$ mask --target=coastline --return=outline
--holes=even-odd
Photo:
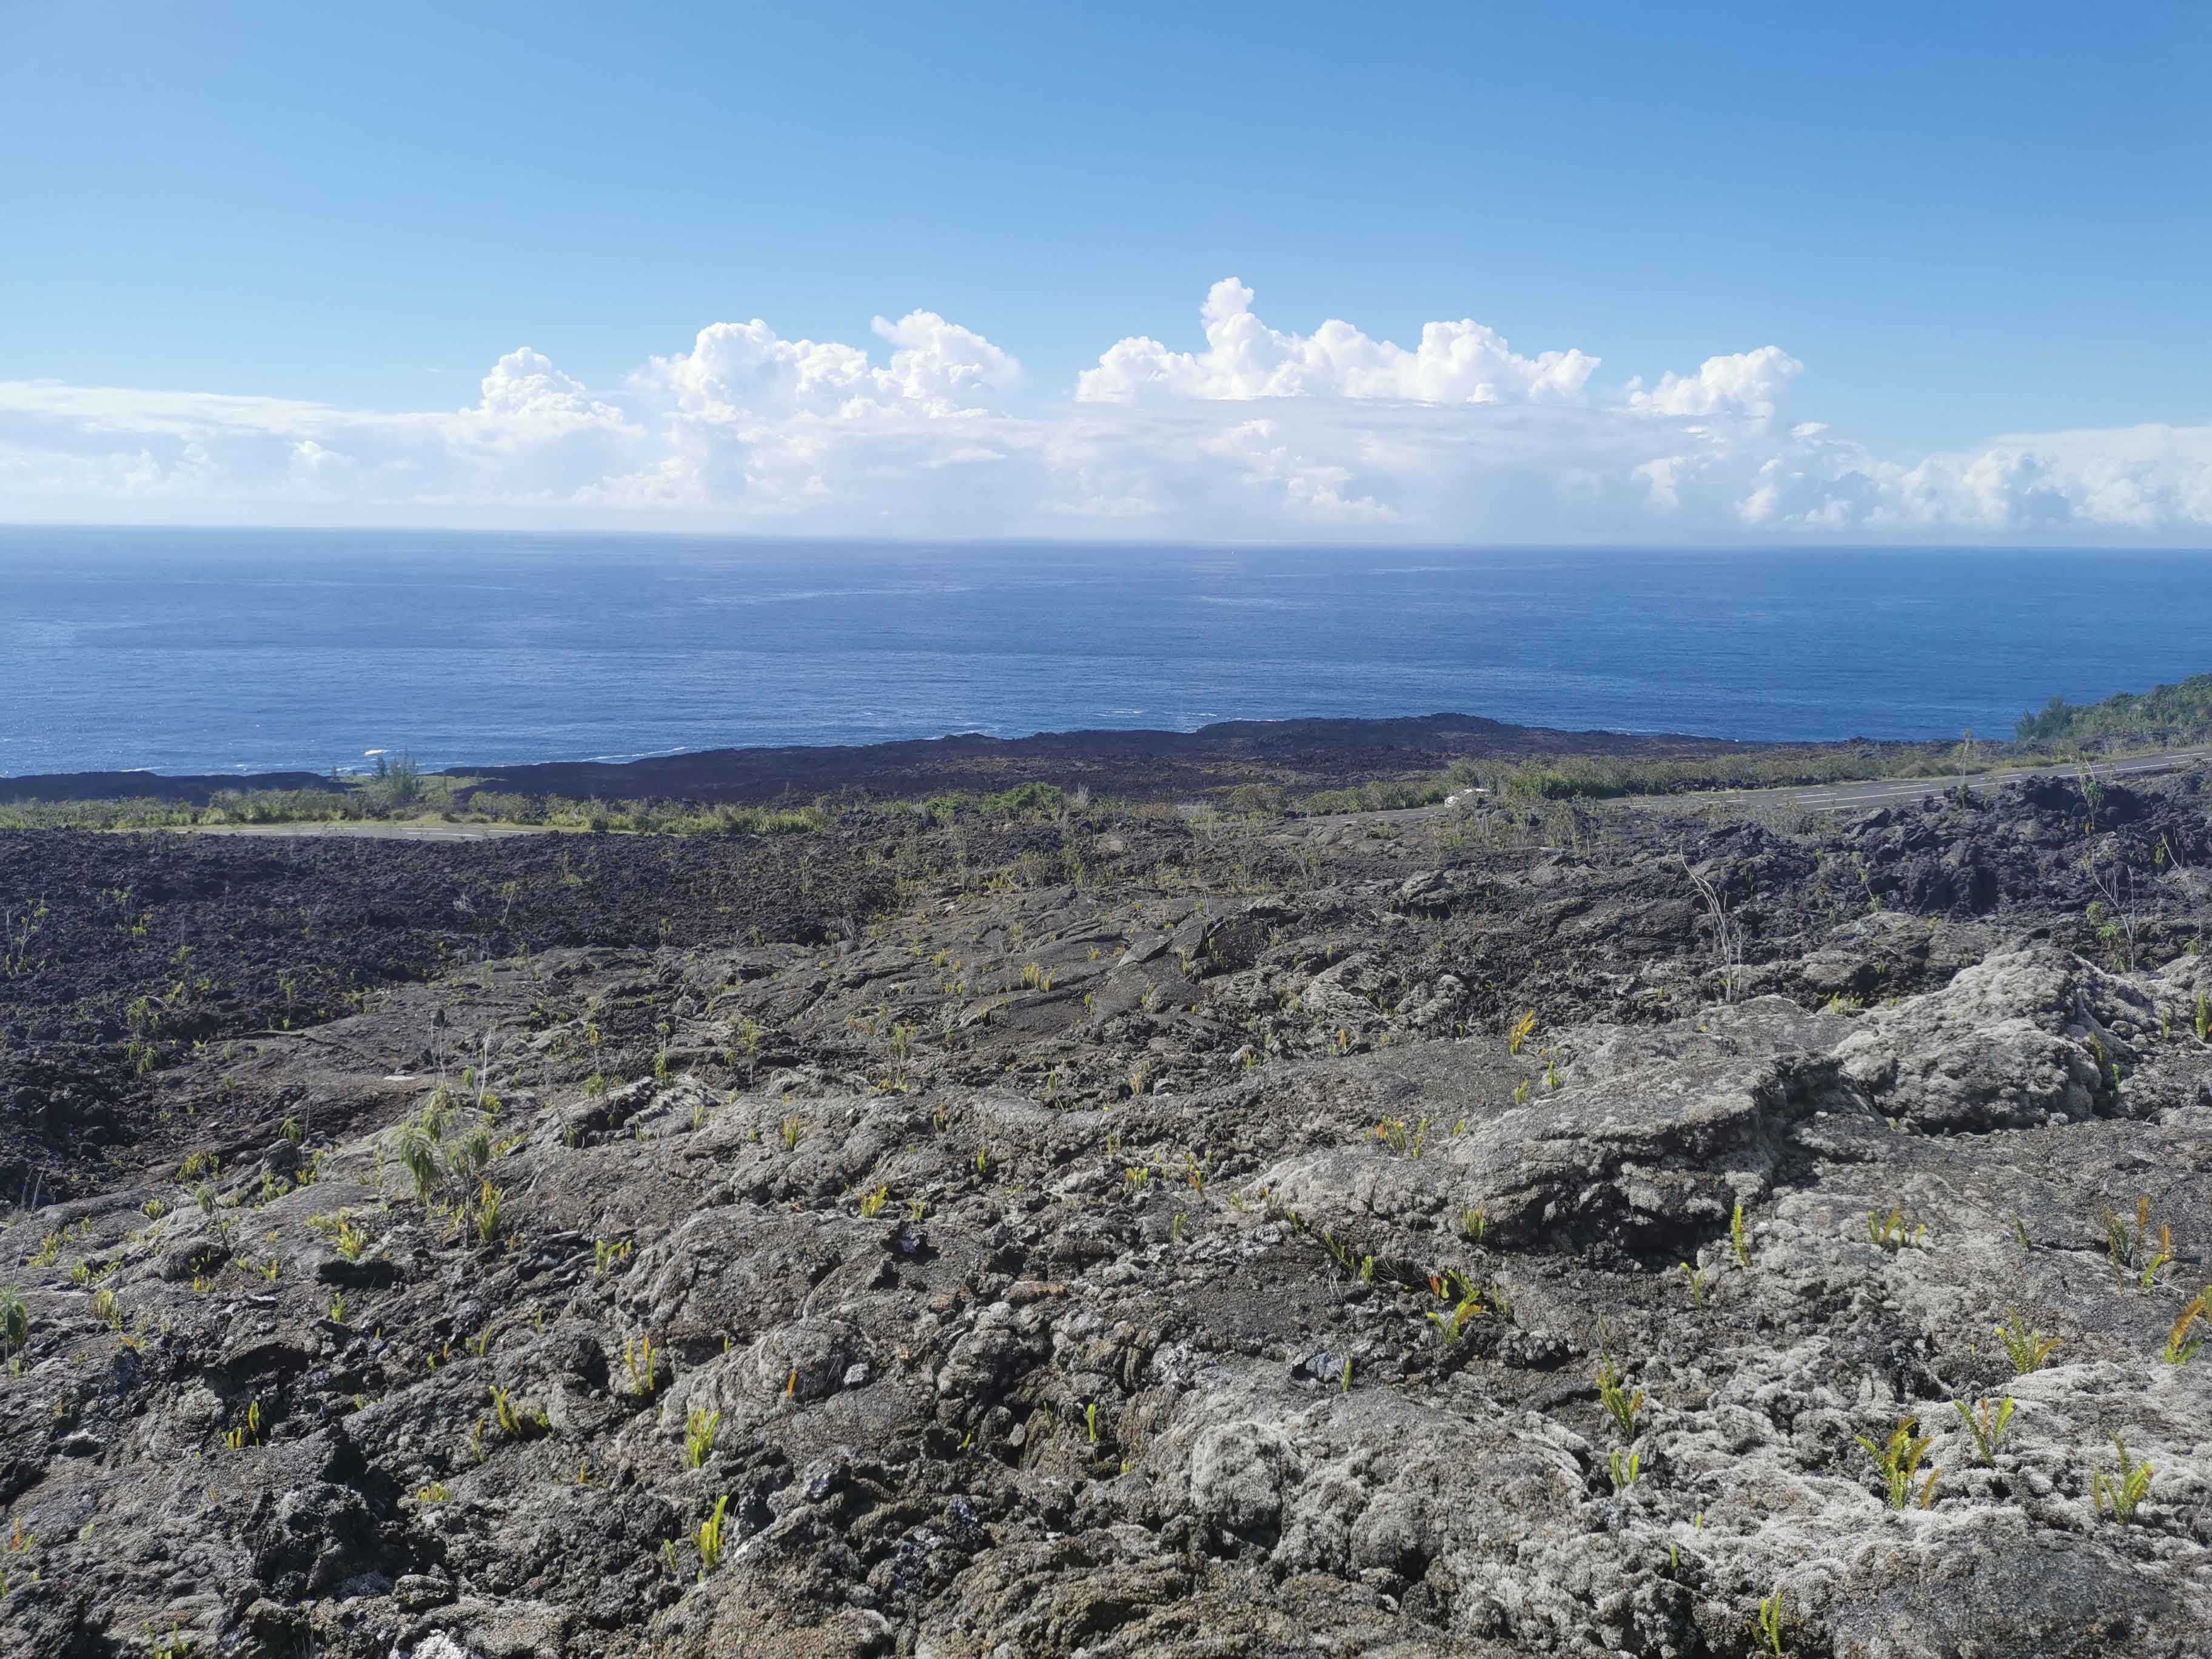
[[[864,744],[710,749],[618,762],[584,761],[452,766],[436,775],[472,778],[484,789],[576,798],[665,799],[749,806],[849,790],[886,798],[922,795],[946,790],[994,790],[1035,780],[1108,795],[1163,797],[1206,793],[1245,784],[1319,789],[1434,773],[1460,758],[1504,760],[1573,755],[1685,759],[1778,746],[1690,734],[1640,734],[1516,726],[1465,714],[1441,713],[1419,716],[1218,722],[1192,731],[1105,729],[1044,732],[1009,739],[974,733]],[[0,803],[135,798],[204,805],[222,792],[313,788],[328,784],[326,775],[298,770],[238,775],[169,775],[137,770],[46,774],[0,778]],[[1784,747],[1832,750],[1852,745],[1827,743]]]

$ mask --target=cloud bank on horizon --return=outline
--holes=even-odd
[[[1253,291],[1230,277],[1209,291],[1198,351],[1133,337],[1108,348],[1064,400],[1025,412],[1011,406],[1022,365],[981,335],[926,310],[872,322],[877,347],[782,338],[765,320],[710,325],[680,354],[651,358],[617,387],[589,388],[526,346],[495,362],[473,406],[458,410],[373,413],[281,398],[0,380],[0,517],[286,522],[501,521],[901,537],[1085,536],[1113,538],[1481,542],[1839,535],[1906,538],[2192,539],[2212,526],[2212,427],[2153,426],[2000,436],[1972,450],[1898,462],[1787,408],[1804,365],[1775,345],[1711,357],[1693,370],[1605,386],[1600,359],[1572,348],[1525,356],[1475,320],[1430,322],[1408,348],[1332,319],[1307,335],[1273,329],[1253,310]]]

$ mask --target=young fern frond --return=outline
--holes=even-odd
[[[1595,1377],[1601,1406],[1625,1442],[1633,1442],[1637,1434],[1637,1419],[1646,1402],[1645,1393],[1639,1389],[1630,1394],[1608,1353],[1603,1355]]]
[[[2045,1338],[2040,1331],[2028,1328],[2015,1310],[2008,1324],[2000,1324],[1995,1328],[2017,1376],[2026,1376],[2041,1368],[2062,1342],[2058,1338]]]
[[[1932,1437],[1916,1434],[1917,1419],[1906,1418],[1899,1424],[1885,1443],[1879,1445],[1864,1437],[1854,1437],[1874,1461],[1882,1478],[1887,1499],[1892,1510],[1904,1510],[1912,1495],[1913,1485]],[[1930,1505],[1940,1470],[1931,1466],[1919,1491],[1918,1507],[1924,1509]]]
[[[1781,1632],[1781,1589],[1779,1584],[1771,1595],[1759,1602],[1754,1627],[1768,1652],[1778,1658],[1784,1654]]]
[[[718,1433],[721,1413],[719,1410],[710,1412],[695,1407],[689,1412],[686,1436],[687,1466],[695,1469],[701,1468],[712,1454]]]
[[[2111,1436],[2119,1461],[2118,1473],[2110,1476],[2101,1470],[2092,1471],[2092,1495],[2099,1515],[2108,1514],[2124,1523],[2132,1522],[2142,1499],[2146,1497],[2153,1478],[2153,1468],[2148,1462],[2133,1460],[2119,1435]]]
[[[2189,1334],[2197,1321],[2208,1315],[2208,1301],[2212,1299],[2212,1290],[2207,1290],[2184,1306],[2168,1332],[2161,1358],[2168,1365],[2180,1365],[2187,1363],[2203,1346],[2203,1337],[2191,1337]]]
[[[718,1498],[713,1514],[698,1528],[696,1540],[701,1559],[700,1579],[720,1565],[724,1551],[725,1512],[729,1498],[726,1495]]]
[[[1954,1400],[1954,1407],[1973,1440],[1984,1465],[1994,1468],[1994,1458],[2004,1438],[2016,1404],[2009,1395],[1994,1406],[1987,1397],[1978,1401],[1976,1408],[1971,1411],[1964,1401]]]

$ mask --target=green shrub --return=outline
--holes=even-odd
[[[2212,674],[2193,676],[2174,684],[2159,685],[2148,694],[2121,692],[2096,703],[2075,707],[2058,696],[2051,697],[2041,711],[2024,714],[2015,724],[2016,740],[2045,748],[2201,742],[2212,732]]]

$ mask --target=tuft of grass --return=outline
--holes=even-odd
[[[396,1158],[412,1180],[417,1200],[427,1206],[441,1188],[442,1179],[435,1121],[428,1113],[403,1125],[394,1149]]]

